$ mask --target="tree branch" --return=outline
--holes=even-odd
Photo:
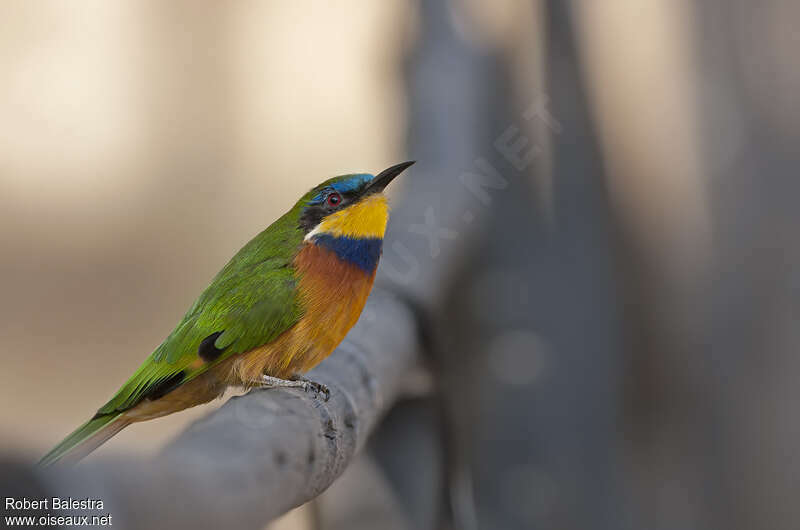
[[[243,396],[232,398],[220,409],[193,424],[158,457],[148,461],[89,461],[78,467],[33,472],[48,495],[101,498],[114,518],[114,526],[126,528],[262,528],[266,522],[319,495],[342,473],[393,400],[402,378],[417,354],[417,331],[412,312],[398,298],[375,288],[358,324],[332,355],[308,376],[330,388],[332,396],[328,402],[297,390],[277,389],[251,391]]]

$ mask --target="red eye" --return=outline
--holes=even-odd
[[[342,199],[341,195],[335,192],[328,195],[327,200],[327,204],[332,207],[336,207],[337,206],[341,203]]]

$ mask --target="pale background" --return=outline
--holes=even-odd
[[[98,2],[0,2],[0,203],[3,362],[0,423],[11,427],[0,440],[2,446],[41,451],[91,414],[167,334],[207,282],[237,249],[291,206],[309,187],[334,174],[377,171],[401,159],[404,128],[402,87],[397,66],[409,11],[397,2],[289,2]],[[123,432],[107,450],[152,451],[202,411],[198,409]]]
[[[241,245],[285,211],[304,191],[332,174],[378,171],[402,159],[403,99],[398,64],[413,19],[405,2],[144,2],[81,1],[0,2],[0,245],[2,368],[0,372],[0,451],[21,450],[35,457],[93,414],[163,338],[214,274]],[[127,429],[97,453],[131,451],[144,454],[155,451],[214,404]]]

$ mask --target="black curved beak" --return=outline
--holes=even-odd
[[[408,161],[390,167],[386,169],[373,178],[369,185],[364,190],[363,195],[382,192],[387,185],[396,177],[406,169],[415,163],[415,161]]]

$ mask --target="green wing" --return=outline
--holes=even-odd
[[[228,357],[270,342],[300,319],[303,313],[297,293],[296,279],[290,262],[302,239],[290,212],[246,245],[226,266],[195,302],[171,334],[147,359],[111,400],[98,410],[97,416],[117,413],[131,408],[146,398],[157,398],[178,386],[196,377]],[[199,363],[201,344],[204,352],[212,352],[214,359],[208,362]]]

